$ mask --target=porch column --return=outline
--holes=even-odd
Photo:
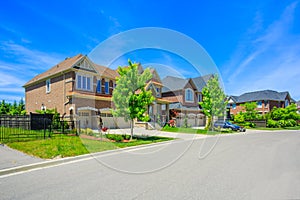
[[[169,115],[169,104],[165,104],[166,106],[166,120],[169,121],[170,120]]]

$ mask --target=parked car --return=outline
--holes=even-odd
[[[247,130],[244,127],[236,125],[237,124],[233,124],[227,121],[223,122],[225,121],[218,121],[214,123],[214,127],[227,128],[229,128],[233,130],[233,131],[237,131],[244,132]]]

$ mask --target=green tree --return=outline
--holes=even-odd
[[[3,115],[8,114],[9,110],[8,104],[4,101],[6,100],[2,100],[1,104],[0,105],[0,115]]]
[[[136,118],[143,121],[149,121],[149,115],[145,114],[147,110],[147,106],[150,105],[154,98],[151,91],[145,91],[146,82],[152,78],[152,75],[149,69],[144,70],[143,74],[139,74],[138,69],[138,64],[132,62],[128,59],[129,67],[119,67],[118,70],[120,77],[117,77],[116,83],[117,85],[113,92],[112,98],[115,108],[113,111],[113,115],[119,117],[124,117],[126,121],[130,120],[131,132],[131,140],[133,136],[134,119]]]
[[[242,107],[243,105],[245,112],[242,114],[244,115],[244,119],[247,120],[253,120],[258,119],[258,111],[256,110],[257,106],[256,102],[248,102],[241,105]]]
[[[212,122],[213,124],[214,117],[218,117],[223,116],[226,108],[227,102],[225,99],[226,97],[224,93],[224,92],[220,86],[219,80],[217,75],[214,76],[214,77],[208,80],[207,85],[203,88],[202,93],[203,97],[203,101],[199,103],[203,109],[204,114],[205,114],[208,119],[208,121],[206,125],[207,130],[208,129],[213,127]]]

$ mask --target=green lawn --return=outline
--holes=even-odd
[[[212,135],[219,134],[230,133],[234,133],[234,132],[228,129],[227,130],[215,131],[209,131],[202,129],[183,128],[179,127],[166,127],[168,126],[164,127],[161,131],[172,132],[184,133],[193,134],[199,134]]]
[[[80,155],[90,153],[98,152],[120,148],[126,148],[124,147],[134,146],[159,142],[171,140],[173,138],[155,137],[143,137],[127,142],[100,141],[82,138],[75,136],[69,136],[58,134],[46,139],[41,139],[32,141],[20,142],[9,142],[5,143],[10,147],[23,152],[27,154],[46,159],[51,159],[57,157],[67,157]]]
[[[281,130],[300,130],[300,126],[294,126],[296,127],[291,127],[279,128],[275,128],[261,127],[252,128],[250,129],[261,130],[268,130],[272,131]]]

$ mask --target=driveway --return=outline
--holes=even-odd
[[[9,147],[4,145],[0,145],[0,156],[1,154],[0,161],[0,170],[6,169],[19,166],[31,164],[43,161],[45,160],[39,158],[33,157],[23,153],[10,148]]]

